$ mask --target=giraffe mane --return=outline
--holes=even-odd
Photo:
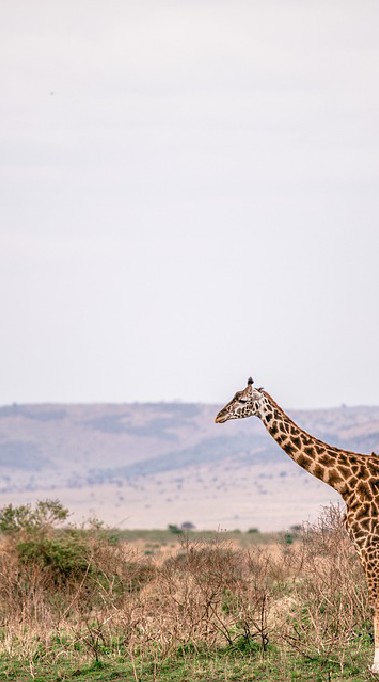
[[[288,416],[284,409],[277,404],[266,390],[262,390],[262,392],[272,405],[279,414],[283,415],[289,423],[293,425],[298,429],[302,431],[304,435],[309,437],[318,445],[324,447],[326,446],[329,450],[337,453],[340,449],[335,446],[333,446],[321,440],[310,434],[301,427],[293,420]],[[357,453],[351,453],[354,454],[359,454]]]
[[[298,425],[286,414],[286,413],[283,408],[276,403],[270,394],[266,390],[262,389],[262,391],[261,391],[269,401],[272,406],[280,413],[284,415],[290,422],[296,426]]]

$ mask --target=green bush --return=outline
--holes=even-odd
[[[16,548],[21,562],[25,564],[30,563],[38,564],[42,567],[49,567],[54,575],[62,577],[77,576],[81,573],[88,571],[89,563],[89,549],[86,542],[70,533],[63,533],[58,536],[47,537],[41,536],[34,536],[16,544]]]
[[[2,508],[0,512],[0,531],[14,541],[14,547],[18,555],[18,559],[22,565],[37,565],[43,568],[49,568],[54,578],[67,578],[88,572],[90,551],[88,539],[83,532],[73,528],[64,530],[57,530],[57,526],[68,518],[68,510],[57,500],[44,500],[37,502],[34,508],[29,504],[15,507],[11,504]]]
[[[0,509],[0,532],[5,534],[14,535],[21,532],[31,533],[36,532],[40,533],[49,531],[59,523],[66,520],[68,516],[68,510],[57,500],[46,500],[42,501],[37,501],[34,510],[30,504],[13,507],[12,503]]]

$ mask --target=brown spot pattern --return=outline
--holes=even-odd
[[[346,503],[346,528],[359,554],[365,572],[372,602],[379,605],[379,458],[372,455],[361,455],[332,447],[300,429],[271,398],[268,393],[264,392],[268,400],[269,416],[266,416],[266,425],[272,436],[282,448],[298,465],[312,473],[316,478],[324,481],[334,488],[343,496]]]

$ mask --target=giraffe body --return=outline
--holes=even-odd
[[[374,454],[369,455],[356,453],[334,447],[316,438],[304,431],[286,415],[283,409],[279,407],[265,390],[254,388],[251,377],[246,388],[236,393],[234,397],[219,413],[215,419],[218,424],[229,420],[256,416],[262,420],[269,433],[280,446],[296,463],[319,479],[334,488],[344,499],[346,506],[345,527],[359,555],[365,573],[371,605],[374,611],[375,656],[371,671],[379,675],[379,457]]]

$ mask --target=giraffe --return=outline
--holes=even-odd
[[[358,553],[365,573],[371,606],[373,610],[375,650],[374,660],[371,669],[372,673],[379,674],[379,494],[379,459],[377,455],[360,454],[333,447],[305,432],[286,415],[284,411],[263,388],[255,388],[251,376],[246,388],[236,393],[233,399],[222,408],[215,419],[216,423],[253,416],[260,418],[269,433],[290,458],[317,478],[333,487],[343,498],[346,505],[345,527]]]

